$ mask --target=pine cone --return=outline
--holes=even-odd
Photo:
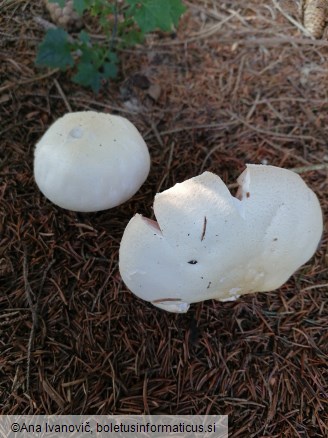
[[[62,9],[57,3],[50,3],[49,0],[44,0],[45,6],[48,11],[53,22],[58,26],[69,29],[77,29],[82,27],[82,22],[81,18],[73,8],[73,0],[65,0],[65,5]]]
[[[314,38],[321,38],[323,34],[326,23],[326,17],[328,6],[328,0],[305,0],[303,8],[303,22],[304,26],[310,33]]]

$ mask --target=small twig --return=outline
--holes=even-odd
[[[114,23],[112,31],[110,44],[109,51],[110,52],[112,52],[115,48],[115,42],[117,33],[118,25],[118,0],[115,0],[114,11]]]
[[[151,122],[151,128],[155,135],[161,147],[164,147],[164,144],[160,134],[157,129],[157,128],[156,124],[152,121]]]
[[[57,79],[54,79],[54,83],[57,89],[65,104],[65,105],[69,112],[71,112],[73,111],[71,106],[66,97]]]
[[[30,386],[30,377],[31,359],[32,347],[35,335],[35,326],[33,323],[32,326],[28,342],[27,357],[27,361],[26,380],[26,390],[28,393]]]
[[[324,288],[326,291],[328,287],[328,283],[323,283],[325,284],[319,284],[306,287],[301,290],[301,292],[308,291],[306,290],[311,290],[319,288]]]
[[[315,137],[307,135],[299,136],[291,134],[286,134],[278,132],[267,130],[249,123],[245,120],[240,117],[236,114],[230,111],[226,111],[230,116],[244,125],[248,128],[260,134],[264,134],[265,135],[283,139],[298,140],[302,139],[305,140],[313,140],[314,138]],[[325,144],[323,140],[316,139],[318,143],[323,144]]]
[[[24,282],[25,286],[25,292],[32,316],[32,325],[29,338],[27,352],[27,359],[26,382],[26,390],[29,391],[30,383],[30,371],[31,357],[31,353],[35,332],[37,321],[37,317],[31,295],[32,291],[28,280],[28,276],[27,253],[27,249],[28,248],[24,247],[23,271]]]
[[[328,170],[328,164],[317,164],[313,165],[310,165],[288,169],[296,173],[301,174],[299,173],[304,173],[312,171],[324,170]]]
[[[0,323],[0,327],[5,326],[11,325],[15,323],[19,322],[26,319],[27,317],[26,313],[25,315],[18,316],[9,320],[1,321]]]
[[[59,68],[51,70],[51,71],[41,75],[35,76],[31,78],[21,81],[13,82],[6,85],[0,88],[0,93],[8,89],[18,86],[25,85],[30,83],[37,82],[41,80],[49,77],[55,74],[60,70],[58,69]]]
[[[36,297],[36,301],[34,304],[32,298],[33,293],[28,280],[28,275],[27,252],[27,248],[25,245],[24,249],[23,264],[23,275],[25,287],[25,291],[27,299],[30,309],[32,317],[32,325],[29,338],[27,352],[27,359],[26,382],[26,390],[29,391],[30,383],[30,375],[31,357],[33,344],[38,323],[38,314],[39,298],[44,285],[45,279],[50,268],[55,262],[55,260],[52,260],[44,271],[40,286],[38,293]]]
[[[243,56],[239,65],[238,72],[235,84],[234,89],[232,92],[232,96],[236,97],[237,93],[238,93],[241,79],[243,70],[244,68],[245,60],[245,56]]]
[[[39,288],[38,297],[40,296],[43,289],[46,277],[49,271],[56,261],[56,259],[53,259],[48,265],[44,271],[43,276],[41,280],[40,286]]]
[[[285,36],[284,35],[276,37],[264,37],[260,36],[256,37],[253,30],[253,35],[247,36],[243,38],[238,39],[233,36],[220,36],[220,44],[233,44],[236,46],[257,47],[262,46],[269,47],[273,47],[280,46],[285,44],[295,46],[295,45],[308,46],[313,46],[324,47],[328,46],[328,41],[323,39],[317,40],[309,38],[299,37],[293,37],[289,35]],[[154,42],[151,48],[158,47],[166,47],[176,45],[183,45],[191,40],[182,40],[165,41],[161,42]],[[122,52],[128,52],[132,50],[126,49]],[[139,51],[144,51],[146,50],[140,47]]]
[[[47,31],[47,30],[52,29],[56,29],[57,27],[56,25],[43,18],[39,16],[35,16],[37,17],[33,17],[33,20]]]
[[[26,295],[29,306],[32,314],[32,318],[33,324],[35,323],[36,319],[35,311],[34,310],[34,306],[32,298],[33,293],[28,280],[28,275],[27,254],[27,249],[28,248],[24,247],[24,252],[23,269],[23,273],[25,288]]]
[[[34,21],[42,27],[47,31],[53,29],[58,29],[58,26],[38,16],[36,17],[34,17]],[[74,43],[77,41],[70,35],[68,35],[68,40],[70,43]]]
[[[202,129],[206,129],[211,130],[209,129],[218,130],[223,130],[233,126],[239,125],[237,121],[228,121],[230,122],[222,123],[203,124],[197,125],[188,125],[164,131],[160,131],[158,135],[162,136],[174,134],[185,131],[194,131]],[[155,133],[152,135],[148,135],[144,138],[150,140],[151,139],[157,136],[156,135]]]
[[[163,184],[168,176],[170,172],[170,168],[172,163],[174,149],[175,145],[174,141],[172,141],[171,144],[170,148],[168,161],[167,164],[166,171],[161,180],[157,188],[157,193],[159,193]]]
[[[302,24],[297,21],[282,9],[278,2],[276,0],[272,0],[273,3],[277,10],[291,23],[296,27],[306,36],[312,39],[314,39],[314,38],[311,34]]]
[[[199,173],[202,173],[204,170],[206,163],[213,153],[214,153],[222,148],[222,145],[220,144],[215,146],[214,146],[207,154],[204,159],[199,171]]]

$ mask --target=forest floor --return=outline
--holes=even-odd
[[[289,18],[298,12],[283,13],[276,3],[256,0],[225,2],[197,0],[185,2],[188,7],[174,35],[152,34],[143,45],[121,53],[119,79],[104,86],[98,95],[71,82],[71,73],[36,68],[34,63],[37,47],[45,33],[36,17],[50,18],[40,1],[0,0],[0,392],[0,412],[7,414],[229,414],[230,437],[328,437],[328,268],[327,240],[328,186],[328,42],[326,38],[314,40],[306,36]],[[247,163],[269,164],[297,171],[318,196],[325,216],[325,233],[316,254],[277,291],[246,295],[234,302],[207,301],[193,304],[187,314],[166,313],[135,297],[122,282],[118,268],[119,245],[125,226],[136,212],[151,217],[154,195],[205,170],[216,172],[233,191],[236,179]],[[134,123],[142,134],[150,150],[152,165],[149,177],[137,194],[128,202],[111,210],[88,214],[74,213],[55,206],[40,193],[33,179],[33,154],[35,144],[51,123],[67,112],[93,109],[122,115]]]

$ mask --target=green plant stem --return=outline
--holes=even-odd
[[[114,24],[113,26],[110,44],[109,50],[110,48],[110,52],[112,52],[115,48],[116,42],[115,44],[117,34],[118,24],[118,0],[115,0],[114,11]]]

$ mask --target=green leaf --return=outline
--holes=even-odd
[[[88,33],[83,30],[79,33],[79,39],[82,43],[86,45],[90,44],[90,37]]]
[[[57,3],[62,9],[65,5],[65,0],[49,0],[50,3]]]
[[[112,52],[107,53],[106,60],[100,62],[99,58],[100,54],[95,50],[91,50],[83,53],[82,57],[81,57],[77,67],[77,72],[73,78],[74,82],[84,86],[88,86],[92,88],[93,91],[97,93],[100,89],[102,85],[103,80],[108,79],[112,79],[117,77],[118,69],[117,65],[118,61],[117,55]]]
[[[80,62],[78,65],[77,73],[72,78],[74,82],[84,86],[90,86],[94,92],[98,93],[101,86],[101,81],[103,76],[92,63],[88,63]]]
[[[91,4],[90,7],[91,14],[94,16],[100,15],[101,16],[106,16],[108,12],[109,13],[113,13],[114,7],[108,0],[89,0]]]
[[[144,33],[136,29],[131,29],[133,30],[128,31],[121,35],[124,41],[124,46],[127,47],[142,43],[144,40]]]
[[[74,8],[79,15],[82,16],[85,10],[86,10],[90,7],[93,2],[89,0],[74,0],[73,3]]]
[[[115,52],[109,52],[107,56],[108,61],[104,62],[103,67],[104,74],[104,78],[108,79],[109,78],[113,79],[117,77],[118,72],[118,68],[117,66],[118,62],[118,58]]]
[[[67,32],[60,28],[52,29],[47,32],[44,39],[39,46],[35,64],[66,70],[67,67],[77,66],[72,80],[81,85],[91,87],[95,93],[99,91],[105,80],[116,78],[118,71],[118,57],[113,51],[114,36],[118,47],[124,47],[141,42],[144,37],[145,33],[158,29],[169,32],[177,24],[181,15],[186,9],[181,0],[73,0],[74,9],[81,15],[86,11],[97,17],[99,24],[107,38],[106,42],[97,43],[92,40],[87,32],[81,31],[75,40],[71,39]],[[56,3],[62,7],[66,4],[66,0],[48,0],[52,3]]]
[[[81,47],[81,51],[82,53],[80,58],[80,62],[84,64],[91,63],[94,67],[96,70],[100,69],[103,63],[106,56],[106,49],[96,44],[93,45],[85,45]]]
[[[108,58],[111,63],[116,64],[118,63],[118,58],[117,54],[113,52],[109,52],[107,55]]]
[[[177,24],[181,15],[185,12],[186,8],[180,0],[127,0],[127,2],[130,6],[128,14],[134,18],[143,33],[147,33],[156,29],[160,29],[164,31],[171,31],[173,26]]]
[[[59,68],[65,70],[69,66],[73,66],[74,62],[73,58],[71,54],[72,47],[69,41],[69,36],[65,30],[59,28],[48,30],[43,41],[39,46],[36,59],[36,64],[53,68]]]
[[[104,75],[103,73],[104,78],[108,79],[109,78],[113,79],[117,77],[118,69],[118,67],[114,64],[110,62],[106,62],[103,67],[104,71]]]

